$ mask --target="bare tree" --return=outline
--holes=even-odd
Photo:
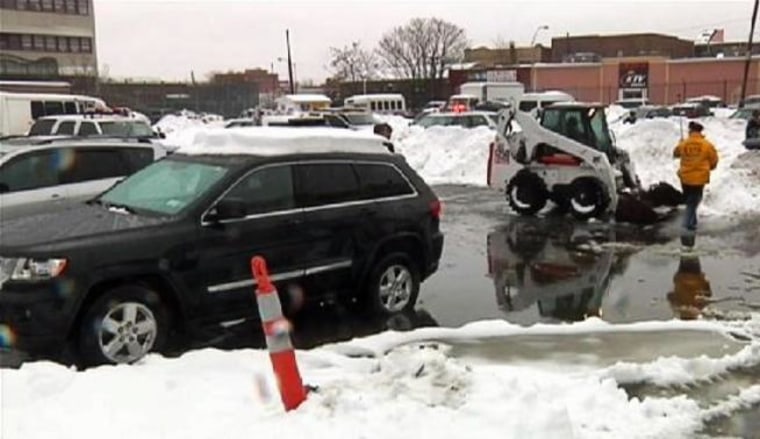
[[[330,68],[335,78],[341,80],[354,82],[377,77],[378,60],[376,54],[372,51],[364,49],[359,41],[355,41],[349,45],[342,48],[330,47]]]
[[[400,77],[416,79],[441,79],[449,66],[462,60],[468,43],[464,29],[456,25],[437,18],[414,18],[404,25],[396,27],[384,34],[379,43],[377,53],[391,71]]]

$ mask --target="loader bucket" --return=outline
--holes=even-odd
[[[653,224],[662,220],[668,217],[668,215],[658,213],[655,208],[664,206],[674,208],[683,203],[683,196],[682,192],[666,182],[660,182],[643,191],[637,195],[633,193],[620,193],[615,216],[617,222],[624,222],[643,225]]]

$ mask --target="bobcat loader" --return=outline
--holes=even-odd
[[[569,211],[576,219],[607,218],[614,216],[623,221],[652,223],[661,217],[653,208],[665,204],[673,206],[680,204],[680,193],[672,187],[664,188],[671,195],[669,203],[647,203],[640,199],[648,194],[643,191],[629,156],[625,151],[616,148],[607,124],[604,105],[572,102],[554,104],[544,109],[538,118],[530,114],[516,110],[513,106],[499,113],[496,138],[489,149],[488,185],[504,190],[511,210],[521,215],[535,215],[551,201],[562,211]],[[618,210],[622,198],[627,208],[622,213]],[[656,189],[663,190],[661,183]]]

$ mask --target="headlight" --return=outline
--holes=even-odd
[[[5,280],[38,281],[51,279],[60,276],[65,270],[67,263],[67,259],[45,259],[23,258],[0,258],[0,279]]]

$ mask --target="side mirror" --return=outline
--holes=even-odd
[[[244,201],[237,199],[223,199],[216,204],[208,213],[205,219],[210,222],[219,222],[227,220],[231,220],[245,218],[247,215],[247,206]]]
[[[0,182],[0,194],[5,193],[10,191],[10,189],[8,185],[4,183]]]

